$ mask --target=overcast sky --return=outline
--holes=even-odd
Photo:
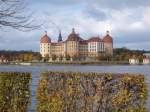
[[[28,4],[27,12],[31,12],[30,11],[34,12],[34,16],[36,23],[44,23],[44,25],[38,30],[33,31],[29,32],[22,32],[10,29],[11,30],[0,30],[0,50],[4,49],[7,50],[28,50],[39,51],[39,42],[40,38],[44,35],[44,31],[46,30],[53,41],[56,41],[58,37],[58,29],[61,29],[64,41],[65,40],[73,27],[75,28],[77,33],[79,33],[82,38],[87,39],[92,36],[96,36],[98,35],[102,38],[105,34],[106,30],[110,30],[110,32],[114,40],[114,47],[126,47],[132,49],[141,49],[150,50],[150,0],[27,0]]]

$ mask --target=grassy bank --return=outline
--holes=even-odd
[[[27,112],[28,107],[30,100],[30,88],[29,88],[31,81],[31,75],[30,73],[26,73],[10,72],[0,72],[0,112]]]
[[[126,65],[130,63],[127,62],[123,62],[111,61],[90,61],[92,62],[84,61],[75,61],[71,62],[72,61],[68,62],[51,62],[48,64],[73,64],[86,65],[120,65],[118,64],[122,65]]]
[[[46,62],[31,62],[25,61],[27,62],[16,62],[2,63],[0,65],[21,65],[30,66],[34,66],[49,65],[100,65],[102,66],[105,65],[103,66],[107,65],[105,66],[109,65],[107,66],[116,65],[130,65],[128,61],[60,61]],[[143,65],[143,63],[139,63],[138,65]]]
[[[148,94],[147,85],[145,84],[145,80],[143,75],[133,74],[113,74],[95,73],[63,72],[49,72],[41,74],[41,79],[38,86],[37,96],[38,102],[37,111],[40,112],[95,112],[146,112],[146,103]]]
[[[35,63],[31,63],[31,65],[40,65],[38,66],[43,65],[129,65],[129,63],[128,62],[114,61],[95,61],[91,62],[85,61],[65,61],[63,62],[59,61],[61,62],[55,61],[53,62],[45,62]]]

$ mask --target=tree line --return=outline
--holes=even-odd
[[[37,61],[40,61],[42,58],[39,52],[27,51],[7,51],[3,50],[1,51],[0,52],[0,59],[2,60],[6,59],[4,60],[13,61],[35,61],[33,60]]]
[[[140,50],[132,50],[125,48],[115,48],[114,51],[114,58],[113,56],[114,60],[119,61],[127,61],[131,58],[137,58],[141,61],[144,59],[142,58],[146,58],[145,57],[144,53],[150,53],[150,51]]]
[[[125,48],[116,48],[115,47],[113,56],[105,55],[102,54],[95,58],[95,60],[104,61],[127,61],[131,58],[138,58],[141,62],[145,57],[144,53],[150,53],[150,51],[138,50],[132,50]],[[39,52],[27,51],[11,51],[1,50],[0,53],[0,59],[5,59],[9,61],[24,61],[22,62],[27,61],[43,61],[41,60],[49,61],[49,56],[44,57],[46,58],[42,58],[41,54]],[[56,60],[58,58],[56,55],[52,55],[52,60]],[[71,57],[70,56],[66,56],[66,60],[70,60]],[[78,57],[74,56],[76,57],[73,57],[73,60],[78,60]],[[61,59],[63,59],[63,57],[59,57]]]

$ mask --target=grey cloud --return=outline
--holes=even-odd
[[[102,21],[107,19],[107,15],[105,11],[104,11],[98,7],[94,6],[89,6],[87,7],[86,7],[83,13],[85,13],[85,14],[88,18],[92,18],[98,21]]]
[[[150,1],[148,0],[94,0],[96,4],[100,6],[102,8],[106,8],[111,9],[109,8],[114,9],[131,8],[136,7],[149,6],[150,5]]]
[[[30,35],[30,32],[27,32],[27,34],[22,33],[12,30],[6,35],[0,34],[4,37],[1,38],[0,48],[7,49],[20,50],[24,49],[25,50],[34,50],[38,51],[39,49],[39,42],[40,38],[43,34],[44,30],[48,30],[48,32],[51,38],[55,40],[56,39],[58,35],[57,36],[58,33],[55,27],[51,24],[50,23],[50,19],[48,18],[52,18],[57,25],[59,25],[62,30],[63,34],[63,38],[66,38],[69,33],[71,32],[71,28],[73,27],[77,28],[77,32],[81,32],[81,36],[85,37],[89,37],[96,33],[101,31],[103,27],[109,23],[105,23],[106,19],[111,21],[115,24],[117,28],[115,32],[112,35],[114,39],[114,45],[118,47],[122,47],[125,46],[129,48],[145,49],[149,49],[150,45],[150,36],[149,38],[150,32],[147,30],[140,30],[134,31],[126,30],[128,26],[123,24],[131,24],[135,22],[136,20],[139,21],[143,21],[140,19],[144,17],[142,15],[143,11],[143,8],[136,10],[136,7],[145,7],[150,6],[150,1],[148,0],[31,0],[33,1],[29,0],[27,1],[32,2],[31,10],[32,9],[32,5],[36,10],[41,10],[41,13],[37,12],[37,18],[41,18],[42,16],[47,15],[46,19],[47,29],[40,29],[43,31],[34,31],[34,34]],[[116,11],[119,10],[122,14],[122,10],[129,10],[130,8],[134,10],[128,17],[123,18],[119,21],[116,19],[120,16],[118,13],[118,17],[115,16],[112,21],[111,15],[111,11],[113,8],[115,12]],[[47,11],[47,14],[42,12]],[[148,30],[150,27],[146,26]],[[81,4],[86,4],[82,6]],[[119,29],[123,27],[123,29]],[[51,5],[46,5],[49,4]],[[70,8],[65,8],[68,7]],[[47,27],[50,26],[52,27]]]
[[[115,42],[118,43],[126,44],[129,43],[127,44],[135,43],[139,43],[139,44],[143,42],[150,42],[150,36],[149,38],[150,32],[142,31],[144,32],[136,31],[131,32],[129,31],[130,32],[123,31],[119,31],[116,33],[118,33],[116,37],[114,37]]]
[[[84,0],[37,0],[39,1],[35,0],[31,0],[33,1],[29,1],[27,2],[41,3],[45,3],[55,5],[72,5],[82,3],[86,1]]]
[[[114,45],[115,48],[124,47],[131,49],[135,49],[134,50],[138,49],[143,50],[143,49],[146,50],[150,50],[149,48],[150,42],[141,42],[140,44],[138,43],[123,43],[125,44],[120,43],[114,44],[115,46]]]
[[[135,7],[148,6],[150,5],[150,0],[37,0],[39,1],[35,0],[30,1],[28,0],[29,2],[36,3],[44,3],[56,5],[64,5],[64,6],[68,5],[72,5],[79,4],[83,3],[92,5],[93,4],[97,4],[99,7],[104,8],[110,8],[114,9],[123,8]]]
[[[9,31],[11,32],[4,32],[2,33],[3,37],[1,38],[0,39],[1,40],[0,45],[0,49],[11,50],[31,50],[38,51],[39,47],[39,42],[42,32],[35,31],[33,32],[20,32],[13,30]]]

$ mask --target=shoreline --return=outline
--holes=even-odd
[[[73,61],[75,62],[15,62],[5,63],[1,63],[0,65],[13,65],[28,66],[43,66],[43,65],[47,66],[54,65],[59,65],[57,66],[61,65],[59,66],[64,65],[68,66],[71,65],[78,65],[89,66],[87,65],[94,66],[117,66],[115,65],[122,66],[128,66],[126,65],[131,66],[136,66],[134,65],[139,66],[150,65],[150,64],[141,64],[143,63],[137,64],[130,64],[127,62],[119,62],[113,61],[105,62],[107,61],[103,62],[105,61],[101,62],[77,62]]]

